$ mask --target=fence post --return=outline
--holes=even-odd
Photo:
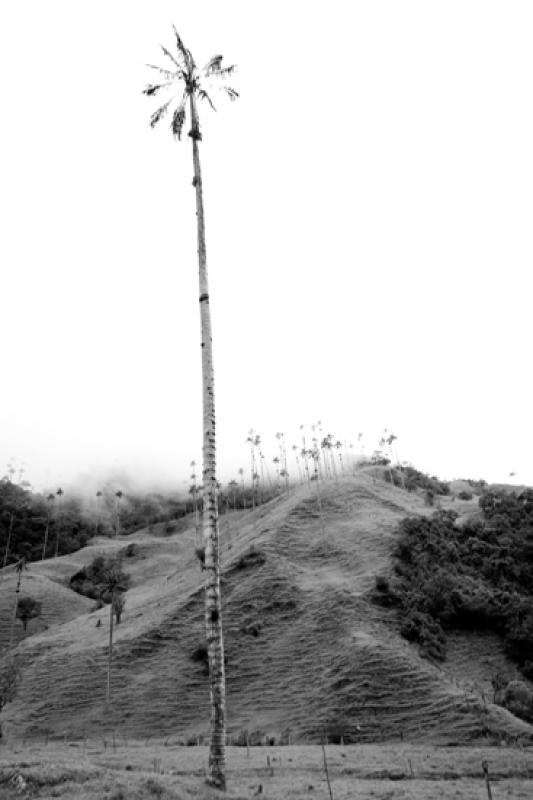
[[[488,800],[493,800],[489,778],[488,769],[488,760],[483,760],[481,765],[484,773],[485,780],[487,791],[488,796]]]

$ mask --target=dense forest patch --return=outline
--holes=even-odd
[[[533,489],[518,494],[488,491],[479,498],[482,519],[458,525],[455,511],[438,511],[430,517],[408,517],[400,523],[399,536],[394,553],[394,577],[390,580],[380,576],[376,581],[375,599],[383,604],[398,606],[400,613],[401,634],[407,639],[419,643],[422,654],[433,659],[444,660],[446,656],[446,630],[453,628],[492,630],[502,637],[506,652],[518,665],[526,677],[533,679]]]

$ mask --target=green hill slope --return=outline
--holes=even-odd
[[[399,737],[440,741],[467,741],[491,732],[516,736],[530,733],[532,728],[481,697],[481,683],[467,686],[464,659],[440,669],[421,659],[416,648],[399,637],[394,611],[374,606],[369,598],[376,574],[388,572],[397,523],[405,515],[428,512],[421,497],[385,483],[377,470],[363,470],[355,476],[320,486],[322,514],[318,512],[316,488],[302,487],[253,511],[234,512],[221,517],[222,576],[227,674],[228,733],[234,738],[245,728],[257,739],[264,734],[294,741],[317,741],[322,729],[333,739],[343,737],[345,741],[375,741]],[[192,520],[167,537],[140,532],[117,540],[97,540],[75,554],[33,565],[23,580],[23,591],[40,588],[47,630],[40,630],[36,621],[14,652],[20,676],[15,697],[2,712],[2,728],[9,737],[52,735],[84,736],[112,726],[126,735],[140,737],[171,735],[183,740],[205,735],[209,726],[208,687],[203,663],[191,657],[204,639],[202,573],[194,552],[194,530]],[[123,621],[117,628],[112,677],[112,708],[104,709],[109,609],[91,611],[95,604],[68,590],[68,579],[99,552],[123,552],[129,543],[135,543],[134,556],[124,558],[124,569],[132,576]],[[13,600],[14,576],[0,580],[1,643],[5,646]],[[502,650],[493,645],[495,663],[506,660]],[[463,502],[457,510],[475,509],[475,503]]]

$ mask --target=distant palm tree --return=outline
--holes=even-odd
[[[186,119],[188,104],[190,112],[194,175],[193,181],[196,197],[197,231],[199,270],[199,291],[202,349],[203,415],[203,481],[204,487],[203,516],[205,555],[205,615],[208,650],[211,715],[211,736],[209,760],[210,782],[219,789],[225,789],[225,747],[226,731],[224,655],[220,582],[220,561],[217,500],[214,377],[211,324],[206,251],[203,192],[199,151],[199,144],[202,138],[198,113],[198,103],[205,100],[214,108],[212,100],[206,89],[206,82],[222,81],[219,85],[231,100],[235,100],[239,93],[223,82],[235,70],[234,66],[223,67],[221,54],[211,58],[202,71],[198,69],[190,50],[186,48],[175,27],[176,48],[174,53],[162,48],[171,65],[169,69],[155,68],[164,79],[162,83],[148,85],[143,92],[149,97],[161,93],[169,93],[169,98],[152,115],[150,123],[153,127],[162,119],[177,98],[171,121],[171,130],[176,139],[180,139]]]
[[[46,523],[44,540],[43,545],[42,556],[41,560],[44,560],[46,556],[46,550],[48,542],[49,529],[52,509],[52,504],[55,499],[55,495],[51,492],[47,497],[47,508]]]
[[[287,461],[285,442],[285,436],[283,432],[277,432],[276,437],[279,443],[280,461],[280,470],[279,475],[285,479],[286,489],[287,491],[289,487],[289,475]]]
[[[115,537],[118,537],[120,530],[120,501],[123,496],[123,492],[119,489],[115,494],[116,501],[115,502]]]
[[[8,557],[9,555],[9,551],[13,526],[14,518],[14,510],[9,511],[10,519],[8,528],[8,532],[4,554],[3,563],[4,568],[7,564]]]
[[[16,474],[16,470],[13,463],[13,459],[11,459],[9,463],[7,468],[8,478],[9,482],[13,483],[13,479],[15,474]]]
[[[243,468],[239,468],[238,472],[240,476],[241,480],[242,503],[242,507],[246,509],[245,493],[244,474],[244,470]]]
[[[113,630],[114,614],[116,614],[117,606],[117,598],[120,593],[126,591],[127,587],[127,577],[122,570],[120,565],[116,560],[107,565],[104,571],[104,579],[102,587],[102,595],[106,594],[110,595],[109,637],[106,691],[106,706],[109,706],[111,693],[111,673],[113,642]],[[124,606],[122,605],[119,616]],[[120,608],[120,600],[118,606]]]
[[[228,492],[231,492],[232,503],[234,512],[236,509],[236,490],[238,486],[237,482],[233,479],[228,483]]]
[[[22,578],[23,571],[27,569],[27,565],[25,557],[20,557],[16,563],[15,568],[17,575],[17,581],[15,593],[15,600],[12,621],[10,634],[9,647],[12,647],[14,628],[15,622],[17,617],[18,601]]]
[[[53,557],[58,557],[59,546],[60,528],[60,501],[64,493],[60,486],[56,492],[58,499],[58,503],[56,509],[56,539],[55,556]]]
[[[342,442],[339,440],[337,440],[334,445],[337,450],[337,453],[341,469],[341,473],[344,477],[345,472],[343,456],[341,451],[343,446]]]
[[[298,445],[294,444],[291,449],[292,449],[294,454],[297,468],[299,483],[303,482],[302,475],[302,473],[300,463],[298,455]]]
[[[98,490],[96,493],[96,514],[95,531],[95,535],[97,535],[99,530],[99,519],[100,515],[99,508],[99,500],[102,496],[103,495],[102,491]]]
[[[252,511],[255,507],[255,477],[256,473],[255,458],[255,435],[253,429],[250,429],[246,442],[250,444],[251,456],[251,469],[252,491]]]
[[[300,425],[300,429],[302,432],[302,447],[300,453],[303,459],[304,463],[304,472],[306,479],[309,484],[310,480],[310,477],[308,461],[308,450],[306,444],[304,425]]]
[[[263,462],[264,458],[261,451],[261,436],[255,433],[254,440],[254,446],[257,450],[258,456],[255,460],[256,466],[256,483],[258,491],[258,500],[262,503],[264,499],[264,469]],[[258,460],[259,458],[259,473],[257,473],[257,468]]]
[[[273,462],[276,466],[277,484],[277,490],[279,493],[280,489],[280,458],[277,456],[273,458]]]

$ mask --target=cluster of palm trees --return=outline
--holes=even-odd
[[[274,454],[267,457],[264,440],[253,428],[249,430],[245,443],[249,448],[249,469],[238,468],[238,478],[233,478],[224,486],[217,482],[217,498],[219,512],[242,509],[252,509],[297,485],[310,484],[314,481],[337,480],[341,477],[354,474],[359,463],[380,463],[389,462],[390,471],[394,463],[401,468],[393,443],[399,438],[385,428],[368,460],[365,455],[364,435],[360,432],[353,443],[324,432],[322,422],[318,421],[308,427],[299,425],[300,441],[287,447],[285,433],[279,431],[275,435]],[[200,511],[203,505],[203,487],[198,481],[195,469],[196,462],[191,460],[191,469],[189,492],[192,498],[196,522],[197,544],[200,536]]]
[[[320,421],[310,426],[310,435],[306,435],[305,425],[300,426],[301,442],[287,446],[285,433],[279,432],[275,433],[276,451],[270,462],[274,465],[274,475],[270,473],[262,438],[254,429],[250,429],[246,442],[250,448],[250,472],[249,491],[246,491],[245,478],[246,470],[242,467],[238,470],[240,481],[233,479],[227,484],[227,492],[235,509],[239,483],[241,507],[247,507],[248,499],[252,507],[275,494],[290,490],[290,485],[309,483],[314,480],[333,479],[352,473],[356,469],[357,460],[354,455],[354,444],[341,441],[330,433],[325,434]],[[292,464],[288,462],[292,452]],[[362,433],[357,440],[361,441]]]

